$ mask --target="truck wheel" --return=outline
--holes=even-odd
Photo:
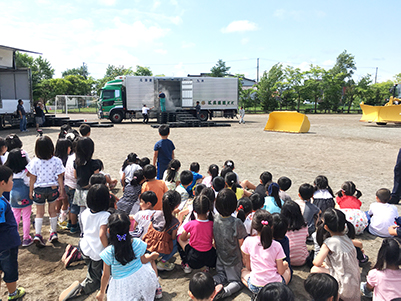
[[[110,116],[110,120],[114,123],[121,123],[123,118],[123,116],[122,112],[118,111],[113,112]]]
[[[384,122],[376,122],[377,125],[385,125],[388,123]]]
[[[199,119],[202,121],[207,121],[208,119],[208,112],[206,111],[200,111],[199,115]]]

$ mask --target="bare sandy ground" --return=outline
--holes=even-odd
[[[262,131],[269,115],[246,115],[246,124],[240,125],[237,120],[216,119],[220,122],[230,122],[232,127],[198,128],[172,128],[170,138],[176,146],[176,158],[181,161],[182,169],[188,169],[191,162],[196,161],[200,163],[202,174],[206,174],[208,166],[214,163],[222,166],[225,160],[230,159],[235,161],[235,169],[241,180],[246,179],[258,184],[260,174],[266,170],[271,172],[275,180],[284,175],[292,179],[293,184],[288,192],[292,198],[297,198],[298,187],[303,183],[312,183],[316,176],[322,174],[328,177],[330,186],[336,193],[344,181],[352,180],[362,192],[362,209],[367,210],[370,203],[375,202],[375,191],[381,187],[393,188],[393,170],[397,154],[401,145],[400,136],[401,127],[394,125],[380,126],[358,122],[361,115],[309,115],[311,126],[310,133],[298,134]],[[76,264],[66,270],[62,265],[60,259],[68,242],[77,246],[79,238],[66,232],[61,232],[57,243],[38,250],[34,245],[20,250],[19,257],[20,285],[26,288],[27,294],[24,300],[56,300],[61,291],[75,280],[83,280],[87,271],[84,264]],[[138,121],[132,123],[128,121],[110,128],[93,128],[91,136],[95,142],[96,149],[94,157],[102,160],[106,170],[115,178],[119,178],[119,169],[128,153],[135,152],[139,156],[152,158],[154,144],[159,138],[157,130]],[[163,290],[163,300],[189,300],[187,293],[189,280],[192,274],[186,276],[179,266],[180,260],[177,256],[175,271],[160,273]],[[295,268],[293,279],[289,286],[296,294],[297,300],[309,300],[303,288],[303,281],[308,274],[308,267]],[[382,239],[365,234],[359,238],[363,240],[365,253],[370,257],[370,264],[374,264]],[[32,128],[31,131],[20,135],[26,151],[33,157],[36,134]],[[250,300],[250,295],[246,288],[231,299],[226,300]],[[56,141],[59,128],[44,128],[44,133]],[[78,118],[97,120],[95,115],[73,115],[73,119]],[[1,131],[0,135],[4,137],[11,133],[19,133],[17,129]],[[361,271],[363,281],[370,267],[369,263]],[[48,238],[48,221],[45,217],[44,237]],[[81,297],[75,300],[94,300],[94,295],[85,298]],[[115,193],[119,196],[123,195],[118,185]],[[0,296],[6,299],[4,284]]]

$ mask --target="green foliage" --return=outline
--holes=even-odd
[[[384,105],[387,101],[387,99],[391,97],[390,88],[395,84],[390,80],[385,82],[373,84],[371,85],[372,93],[370,98],[366,100],[365,104],[376,105]]]
[[[144,67],[137,65],[136,67],[136,71],[134,73],[135,76],[152,76],[153,74],[149,67]]]
[[[43,80],[50,79],[54,76],[54,70],[51,66],[50,62],[46,59],[41,56],[35,59],[27,54],[25,53],[16,52],[15,55],[16,68],[30,68],[32,75],[32,84],[33,94],[34,100],[38,100],[42,95],[42,89],[40,88],[40,84]]]
[[[258,104],[257,93],[258,92],[251,88],[243,90],[242,91],[239,98],[239,106],[243,106],[245,108],[256,107]]]
[[[102,79],[99,79],[96,81],[95,88],[97,92],[97,95],[100,95],[100,91],[107,82],[113,80],[118,76],[127,75],[135,75],[134,72],[131,67],[127,68],[123,66],[119,66],[117,67],[113,65],[108,65],[105,75]]]
[[[278,87],[279,88],[284,72],[281,64],[277,63],[267,72],[265,71],[259,82],[257,86],[257,90],[258,98],[264,111],[272,111],[278,107],[278,102],[277,98],[279,95]]]
[[[225,62],[223,60],[219,59],[215,66],[211,68],[211,76],[214,77],[223,77],[227,75],[229,70],[231,69],[231,67],[227,67]]]
[[[66,71],[62,72],[62,77],[65,78],[66,76],[73,75],[77,76],[78,75],[84,77],[85,79],[87,78],[89,74],[87,69],[87,65],[83,65],[78,68],[67,69]]]
[[[397,74],[394,76],[394,83],[401,83],[401,73]]]

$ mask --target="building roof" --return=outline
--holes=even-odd
[[[12,47],[1,45],[0,44],[0,49],[3,49],[13,51],[18,51],[32,53],[38,54],[42,55],[42,53],[26,50]]]

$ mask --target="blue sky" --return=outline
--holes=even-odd
[[[357,68],[355,79],[368,73],[374,75],[378,66],[378,82],[390,79],[396,74],[401,73],[399,18],[401,8],[397,0],[379,1],[318,1],[298,0],[276,1],[146,0],[69,0],[65,1],[47,0],[0,0],[0,44],[40,52],[51,63],[56,72],[55,76],[60,77],[63,70],[80,66],[85,62],[91,75],[96,78],[103,77],[108,64],[127,67],[139,65],[149,67],[155,75],[183,76],[208,72],[220,58],[231,68],[230,73],[244,73],[248,78],[257,79],[256,58],[260,59],[260,75],[277,62],[307,70],[310,64],[318,65],[326,69],[332,68],[337,56],[344,50],[354,55]]]

